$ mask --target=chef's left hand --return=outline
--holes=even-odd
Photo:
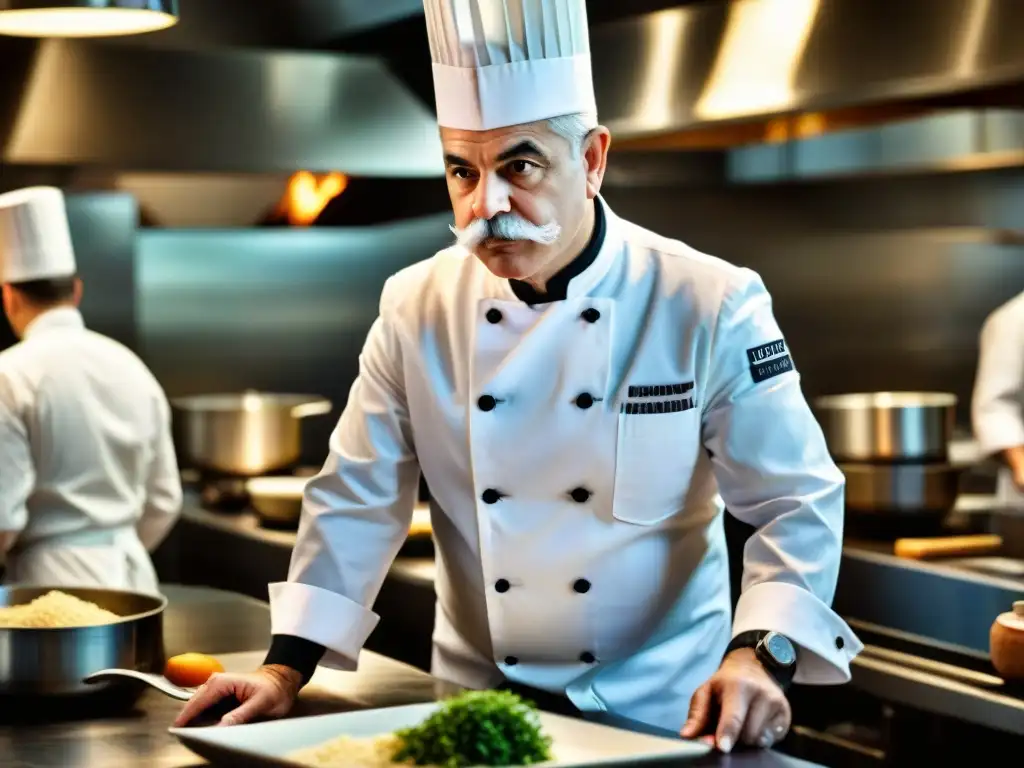
[[[729,752],[740,740],[747,745],[768,748],[786,735],[791,723],[791,709],[783,691],[758,660],[753,649],[740,648],[727,655],[716,673],[696,691],[692,699],[688,718],[681,732],[682,738],[693,739],[714,729],[714,735],[705,738],[722,752]],[[716,729],[713,716],[715,709],[720,713]]]

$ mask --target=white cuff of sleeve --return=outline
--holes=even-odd
[[[767,630],[783,634],[798,646],[798,665],[794,679],[794,683],[815,685],[842,684],[851,680],[849,663],[864,647],[845,621],[808,590],[783,582],[766,582],[749,587],[740,597],[736,609],[732,637],[748,631]]]
[[[297,582],[277,582],[268,585],[271,616],[271,633],[297,636],[324,646],[328,650],[322,663],[328,667],[348,671],[356,669],[360,650],[379,621],[379,616],[351,599],[325,589]]]

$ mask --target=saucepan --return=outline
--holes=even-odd
[[[168,602],[164,597],[111,589],[56,587],[28,587],[14,585],[0,588],[0,606],[23,605],[55,589],[108,610],[120,617],[117,621],[93,626],[42,628],[0,627],[0,696],[73,696],[93,692],[118,685],[118,680],[113,678],[97,684],[86,683],[86,678],[98,671],[114,667],[142,672],[159,673],[164,666],[163,614]]]
[[[887,392],[886,391],[825,396],[814,400],[813,408],[824,433],[829,450],[834,459],[843,462],[946,462],[954,427],[957,398],[954,394],[938,392]]]
[[[301,420],[307,417],[329,413],[332,407],[330,400],[315,395],[266,393],[251,390],[234,394],[211,394],[173,399],[175,443],[183,463],[194,468],[233,476],[252,477],[284,469],[297,463],[301,456]]]
[[[252,478],[246,481],[246,490],[252,507],[260,518],[263,524],[273,527],[289,528],[296,527],[300,519],[304,490],[309,478],[305,477],[284,475],[276,476],[272,475]]]
[[[839,468],[846,478],[845,501],[846,509],[851,512],[876,516],[907,515],[943,518],[953,509],[957,500],[963,468],[942,463],[898,464],[840,463]]]

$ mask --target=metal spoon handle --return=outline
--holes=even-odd
[[[165,676],[126,669],[111,668],[98,671],[83,678],[83,682],[90,683],[119,678],[130,678],[144,682],[164,694],[172,698],[183,701],[188,701],[197,689],[193,688],[184,688],[171,683]]]

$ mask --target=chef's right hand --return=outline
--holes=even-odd
[[[265,665],[253,673],[226,673],[214,674],[188,701],[174,722],[174,727],[182,727],[222,700],[232,697],[241,704],[220,718],[219,725],[233,725],[246,722],[260,716],[280,717],[288,713],[297,698],[301,685],[301,674],[291,668],[279,665]]]

